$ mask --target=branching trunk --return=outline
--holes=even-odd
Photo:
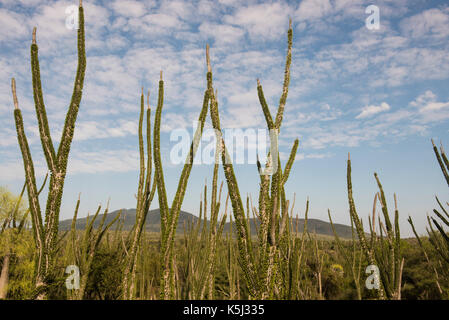
[[[2,268],[0,276],[0,299],[6,299],[8,289],[9,277],[10,254],[4,256],[3,261]]]

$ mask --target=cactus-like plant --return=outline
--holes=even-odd
[[[185,194],[188,181],[197,149],[200,141],[208,109],[209,97],[209,90],[205,91],[203,102],[203,106],[199,116],[198,127],[196,131],[178,183],[177,190],[170,209],[168,204],[164,179],[161,155],[160,150],[160,131],[162,111],[164,95],[164,84],[161,70],[160,75],[158,98],[158,102],[155,116],[153,153],[154,159],[156,184],[157,188],[161,220],[161,265],[162,269],[160,285],[160,297],[163,299],[174,299],[176,294],[175,285],[174,250],[174,243],[179,215],[181,207]],[[208,72],[207,76],[209,84],[209,79],[212,75]]]
[[[288,201],[286,200],[284,186],[288,178],[298,147],[298,140],[295,141],[283,175],[280,165],[275,166],[274,162],[280,163],[278,154],[269,154],[269,160],[267,164],[266,171],[262,171],[258,161],[258,168],[261,175],[258,210],[254,208],[260,220],[258,258],[254,253],[249,224],[241,198],[231,159],[228,154],[221,131],[217,100],[212,85],[212,70],[209,57],[207,62],[211,77],[208,87],[211,100],[211,117],[213,126],[217,134],[217,140],[221,143],[220,148],[224,172],[228,187],[236,225],[239,253],[239,263],[242,269],[251,297],[262,299],[286,296],[285,293],[278,290],[276,283],[284,276],[284,281],[287,274],[282,275],[283,264],[282,253],[289,251],[283,240],[288,238],[289,228],[285,228],[288,217]],[[288,45],[284,76],[283,88],[276,116],[273,120],[259,80],[257,82],[258,95],[268,128],[275,137],[271,142],[276,144],[283,117],[289,87],[292,44],[292,24],[290,19],[288,34]],[[271,177],[266,174],[269,168],[277,169]],[[249,217],[249,205],[247,213]]]
[[[357,212],[352,192],[351,163],[350,157],[348,153],[347,170],[347,184],[349,208],[350,215],[355,227],[359,241],[360,246],[369,264],[377,267],[380,273],[379,288],[377,291],[379,299],[401,299],[402,275],[404,260],[401,255],[400,244],[399,214],[396,195],[394,195],[394,202],[395,206],[394,217],[394,223],[391,222],[383,189],[379,179],[377,173],[374,174],[379,190],[377,198],[381,205],[384,220],[383,224],[379,216],[379,221],[380,237],[375,234],[374,218],[372,223],[369,219],[371,235],[371,241],[368,241],[362,222]]]
[[[184,272],[186,281],[186,286],[183,294],[180,298],[195,299],[214,299],[215,275],[215,269],[217,262],[217,248],[220,242],[227,215],[226,210],[218,225],[218,215],[220,204],[221,192],[223,184],[221,184],[217,202],[217,190],[216,186],[217,184],[218,168],[214,166],[214,178],[212,184],[212,197],[210,221],[207,220],[207,184],[204,188],[204,202],[200,201],[200,215],[195,224],[189,223],[184,235],[184,251],[186,263]]]
[[[14,114],[18,140],[23,158],[29,203],[35,242],[38,251],[36,261],[35,279],[38,298],[45,298],[44,290],[51,275],[57,240],[60,208],[70,148],[73,138],[75,124],[81,100],[86,66],[84,25],[84,14],[81,0],[79,6],[78,53],[78,64],[72,97],[66,117],[58,150],[55,152],[50,133],[43,97],[38,56],[38,48],[36,40],[36,28],[33,29],[33,37],[31,47],[31,64],[33,91],[35,106],[42,146],[48,168],[51,174],[45,213],[45,222],[43,222],[36,184],[33,161],[24,129],[22,114],[18,103],[15,80],[12,78],[12,91],[15,109]]]
[[[146,122],[147,160],[147,164],[145,168],[145,157],[143,135],[144,101],[144,93],[142,87],[141,102],[141,108],[140,112],[138,133],[139,141],[140,169],[137,197],[136,220],[132,230],[129,235],[130,242],[128,251],[124,258],[124,265],[125,265],[122,284],[122,295],[123,299],[133,299],[135,296],[135,288],[137,263],[139,246],[141,242],[141,238],[148,212],[156,190],[156,179],[154,179],[152,187],[151,186],[152,167],[151,138],[151,110],[149,102],[149,97],[150,93],[148,91],[147,100]]]
[[[440,259],[436,259],[436,261],[431,261],[427,252],[420,238],[417,233],[411,217],[409,216],[408,221],[412,228],[414,234],[418,241],[418,243],[423,252],[429,267],[433,270],[435,283],[441,296],[444,297],[447,290],[445,290],[440,282],[438,269],[440,269],[442,275],[447,275],[447,271],[449,266],[449,237],[443,226],[449,227],[449,215],[448,211],[441,202],[437,196],[434,196],[440,209],[432,209],[436,217],[427,217],[428,223],[427,233],[428,233],[430,243]],[[442,145],[441,145],[439,151],[432,138],[432,144],[434,153],[448,186],[449,186],[449,162]],[[449,207],[449,202],[445,204]]]
[[[351,217],[351,229],[352,239],[350,248],[346,247],[338,235],[332,220],[330,210],[328,210],[328,215],[331,226],[338,249],[343,258],[344,263],[351,273],[354,284],[356,288],[357,295],[357,299],[360,300],[362,299],[362,293],[360,279],[361,275],[362,257],[363,254],[360,249],[356,242],[355,237],[354,222]],[[377,200],[377,194],[376,192],[373,208],[373,219],[374,219]]]
[[[76,224],[80,202],[80,196],[77,201],[73,219],[72,218],[71,231],[71,240],[70,242],[73,260],[75,265],[79,267],[80,271],[80,287],[74,290],[70,289],[67,296],[71,299],[79,300],[83,299],[86,289],[89,274],[93,260],[103,237],[109,229],[119,218],[121,214],[121,210],[111,222],[104,226],[108,212],[108,205],[106,208],[96,232],[94,230],[94,224],[101,209],[101,204],[98,208],[94,216],[90,219],[87,217],[86,225],[82,237],[79,239],[77,235]]]

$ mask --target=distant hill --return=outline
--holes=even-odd
[[[317,219],[310,219],[310,217],[307,221],[307,229],[310,234],[314,234],[335,237],[330,223]],[[334,223],[334,227],[336,232],[340,238],[347,239],[352,239],[352,231],[350,226],[339,224]],[[259,219],[250,219],[251,234],[256,234],[256,228],[259,229],[260,223]],[[297,218],[298,233],[302,233],[304,228],[304,219]],[[225,223],[224,232],[229,231],[229,223]],[[293,219],[293,228],[296,229],[296,219]],[[233,221],[233,230],[235,230],[235,226]]]
[[[160,232],[160,213],[159,209],[149,210],[146,220],[145,227],[147,231],[154,232]],[[136,216],[136,209],[121,209],[122,212],[120,220],[123,220],[123,230],[131,230],[135,222]],[[199,218],[187,212],[181,210],[178,221],[178,229],[176,230],[183,232],[184,224],[189,221],[194,222]],[[70,230],[72,221],[72,219],[68,219],[60,221],[59,225],[59,229],[63,231]],[[82,230],[86,227],[87,218],[77,218],[76,229],[78,230]],[[116,210],[107,214],[105,225],[111,222],[116,216],[120,210]],[[94,224],[94,228],[99,226],[99,224],[104,214],[99,214]],[[111,227],[114,229],[117,222]]]
[[[307,226],[309,232],[319,235],[333,236],[333,232],[330,223],[316,219],[308,219]],[[150,232],[160,232],[160,213],[158,208],[153,210],[150,210],[147,216],[145,229]],[[136,209],[122,209],[123,230],[130,230],[135,223]],[[179,217],[177,231],[178,229],[178,234],[182,234],[184,229],[184,225],[190,222],[197,223],[198,217],[190,213],[181,210]],[[352,237],[351,228],[350,226],[339,224],[334,224],[337,234],[342,238],[346,238],[348,239]],[[60,221],[59,228],[61,231],[70,230],[72,221],[73,220],[69,219]],[[85,228],[87,219],[85,218],[77,218],[76,230],[82,230]],[[251,229],[252,235],[256,234],[255,224],[259,228],[259,220],[250,219]],[[108,214],[106,220],[105,224],[107,224],[113,220],[120,210],[116,210]],[[304,219],[298,219],[298,232],[302,232],[304,227]],[[97,228],[103,216],[103,215],[99,214],[93,226]],[[224,228],[224,232],[229,231],[230,224],[227,222]],[[294,218],[293,223],[294,227],[296,227],[296,222]],[[235,230],[234,222],[233,224],[233,230]]]

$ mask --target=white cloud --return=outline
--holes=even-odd
[[[314,19],[320,18],[328,14],[332,11],[332,6],[329,0],[303,0],[300,4],[296,12],[296,16],[299,21],[313,20]]]
[[[0,8],[0,21],[2,22],[2,26],[0,29],[0,42],[8,40],[12,40],[24,37],[28,34],[31,35],[28,25],[28,19],[23,15],[18,14],[14,12]]]
[[[401,21],[401,28],[404,33],[413,38],[417,38],[418,39],[430,37],[439,38],[447,38],[449,35],[449,11],[436,8],[433,8],[412,16]]]
[[[145,12],[145,7],[143,3],[137,1],[131,0],[117,0],[113,2],[112,7],[116,13],[118,15],[122,15],[126,17],[134,17],[134,18],[142,16]]]
[[[334,155],[331,153],[310,153],[305,155],[305,158],[314,159],[322,159],[331,157]]]
[[[278,37],[284,35],[288,25],[288,17],[291,10],[286,4],[276,2],[269,4],[260,4],[241,7],[236,10],[235,14],[231,15],[227,15],[222,19],[225,23],[237,25],[245,28],[253,39],[273,39]]]
[[[410,105],[418,109],[419,115],[418,119],[416,121],[423,123],[436,122],[442,121],[449,118],[449,101],[445,102],[441,102],[437,101],[437,96],[432,91],[428,90],[425,93],[418,96],[415,100],[410,103]]]
[[[187,120],[182,114],[174,113],[165,113],[167,114],[163,114],[161,122],[161,131],[164,132],[170,132],[176,129],[186,128],[190,128],[191,125]]]
[[[45,41],[45,43],[50,42],[56,38],[65,37],[65,36],[74,35],[75,31],[70,29],[66,27],[66,20],[68,16],[66,13],[66,9],[71,5],[73,5],[73,3],[63,1],[55,3],[42,6],[36,15],[33,17],[32,22],[37,28],[37,39],[38,43]]]
[[[25,181],[24,168],[21,157],[19,161],[10,162],[6,163],[2,161],[0,168],[0,173],[2,180],[6,181],[10,181],[14,180]],[[48,169],[42,165],[38,165],[34,167],[36,177],[44,177]]]
[[[124,150],[106,150],[90,152],[72,152],[67,171],[69,175],[80,173],[90,173],[113,172],[130,172],[128,171],[138,170],[139,160],[138,152],[135,150],[122,149]]]
[[[130,135],[132,136],[137,135],[138,127],[137,121],[131,121],[119,120],[119,125],[114,127],[113,122],[109,121],[97,122],[99,121],[90,121],[78,122],[77,125],[74,136],[74,141],[79,141],[97,139],[113,138],[124,137]],[[56,136],[59,137],[58,133]]]
[[[71,152],[67,170],[67,175],[73,175],[81,173],[93,173],[116,172],[126,172],[138,170],[139,162],[139,155],[136,149],[99,150],[91,151],[83,151],[75,149]],[[3,180],[24,180],[24,170],[21,157],[19,161],[3,161],[0,167],[0,174]],[[33,158],[36,178],[43,178],[48,171],[45,161],[42,157],[37,158]]]
[[[18,141],[17,140],[17,135],[16,131],[11,128],[2,128],[2,130],[0,133],[0,147],[7,147],[15,145],[17,145]]]
[[[195,8],[194,8],[193,4],[185,1],[163,1],[161,4],[160,11],[165,13],[167,14],[174,15],[183,20],[190,20],[190,19],[195,12]]]
[[[449,102],[444,102],[446,103],[440,102],[430,102],[421,109],[420,112],[438,111],[439,110],[449,107]]]
[[[214,24],[207,22],[200,24],[199,31],[207,37],[211,37],[215,40],[215,44],[218,45],[238,42],[243,37],[245,33],[241,28],[235,27],[229,25],[221,24]]]
[[[332,157],[334,155],[331,153],[306,153],[298,152],[295,157],[295,162],[297,161],[301,161],[307,159],[323,159]],[[280,152],[280,159],[284,161],[289,159],[290,154],[285,152]]]
[[[218,0],[219,3],[227,6],[236,6],[238,5],[240,1],[238,0]]]
[[[175,28],[175,29],[180,27],[183,25],[179,18],[175,16],[162,13],[156,13],[154,14],[150,14],[145,16],[144,21],[150,25],[155,25],[159,27],[170,28]]]
[[[383,114],[377,121],[382,122],[391,125],[402,120],[408,119],[412,119],[415,114],[415,113],[408,110],[402,109],[401,109],[394,112]]]
[[[363,108],[361,113],[356,116],[356,119],[361,119],[366,118],[372,116],[381,112],[384,112],[390,110],[390,107],[385,101],[378,106],[374,105],[370,105]]]
[[[428,90],[423,94],[419,95],[415,100],[410,103],[411,106],[417,107],[421,107],[425,104],[431,101],[435,101],[437,97],[436,96],[432,91]]]
[[[449,102],[438,102],[436,94],[429,90],[426,91],[426,92],[418,96],[414,101],[410,102],[411,106],[418,108],[420,113],[434,113],[436,117],[440,116],[444,119],[445,113],[438,113],[435,111],[443,111],[443,109],[449,108]]]

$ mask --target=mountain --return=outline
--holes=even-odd
[[[307,229],[310,234],[314,234],[315,233],[320,236],[328,236],[335,237],[330,223],[321,220],[308,218],[307,223]],[[350,226],[339,224],[334,223],[334,227],[337,234],[340,238],[347,239],[352,239],[352,231]],[[304,225],[304,219],[295,218],[292,222],[294,231],[295,232],[297,223],[297,229],[299,234],[303,233]],[[260,220],[251,218],[250,223],[251,231],[252,235],[256,235],[257,230],[259,230]],[[226,223],[224,229],[225,234],[229,229],[229,223]],[[236,230],[234,221],[232,227],[234,231]]]
[[[120,211],[122,211],[121,218],[118,220],[123,220],[123,226],[122,230],[131,230],[135,222],[136,214],[136,209],[121,209],[108,213],[105,222],[105,226],[112,221]],[[146,220],[145,227],[147,231],[154,232],[160,232],[160,213],[159,209],[149,210]],[[187,223],[188,221],[195,222],[199,218],[187,212],[181,210],[179,215],[177,231],[183,232],[184,228],[184,223]],[[60,221],[59,225],[59,229],[63,231],[71,229],[72,219],[68,219]],[[86,226],[87,218],[78,218],[76,224],[76,230],[84,230],[85,226]],[[98,227],[102,218],[103,218],[103,214],[99,214],[94,223],[94,228]],[[110,228],[114,231],[117,222]]]
[[[333,236],[333,232],[330,223],[316,219],[308,219],[307,224],[308,231],[312,234],[315,233],[318,235]],[[152,232],[160,232],[160,213],[159,209],[149,210],[146,221],[146,230]],[[120,219],[123,220],[123,230],[130,230],[135,223],[136,209],[122,209],[122,215]],[[198,217],[181,209],[179,217],[177,230],[178,234],[182,234],[184,229],[184,225],[187,225],[189,221],[194,223],[198,221]],[[339,237],[348,239],[352,237],[351,227],[346,225],[338,224],[334,224],[335,229]],[[69,219],[60,221],[59,225],[59,229],[63,231],[70,230],[72,221],[73,220]],[[85,218],[77,218],[76,230],[82,230],[85,228],[87,219]],[[251,233],[256,236],[256,231],[255,224],[259,228],[259,223],[258,219],[250,219]],[[117,210],[107,215],[105,225],[113,220],[120,210]],[[299,234],[303,231],[304,223],[304,219],[297,219],[298,229]],[[98,226],[104,214],[99,214],[94,224],[94,228]],[[230,227],[230,223],[229,222],[225,224],[224,231],[225,233],[229,231]],[[293,219],[293,227],[296,228],[296,219]],[[232,230],[236,230],[233,222]],[[115,230],[115,225],[111,227]]]

